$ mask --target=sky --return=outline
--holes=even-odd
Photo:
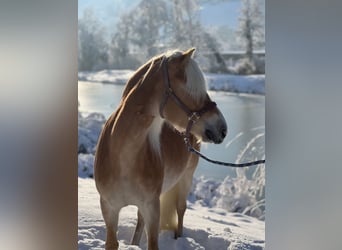
[[[136,5],[140,0],[78,0],[78,15],[81,16],[84,9],[89,7],[93,8],[98,18],[109,28],[114,27],[121,13],[128,10]],[[200,17],[203,24],[208,26],[217,25],[227,25],[234,29],[236,28],[238,19],[239,11],[241,5],[241,1],[232,0],[230,1],[221,1],[221,3],[213,4],[204,3],[200,11]]]
[[[125,12],[139,2],[139,0],[78,0],[78,17],[82,16],[82,12],[86,9],[91,7],[93,9],[97,18],[107,27],[109,31],[112,30],[114,31],[116,24],[119,19],[121,13]]]

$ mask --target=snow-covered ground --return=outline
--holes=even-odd
[[[255,218],[239,213],[231,213],[219,208],[211,208],[202,205],[200,201],[194,202],[188,201],[187,210],[184,219],[184,236],[175,240],[171,231],[162,231],[159,235],[159,245],[161,250],[192,250],[196,249],[237,250],[255,250],[264,249],[265,245],[265,223]],[[103,221],[99,204],[99,196],[96,190],[94,180],[78,178],[78,250],[95,249],[103,249],[105,241],[105,226]],[[130,243],[136,223],[137,208],[133,206],[129,206],[122,209],[120,213],[118,236],[120,249],[128,249],[133,250],[146,249],[146,238],[144,234],[140,246],[130,246]]]
[[[204,73],[208,86],[208,90],[215,90],[226,91],[242,93],[265,94],[265,75],[249,75],[245,76],[237,75],[222,74]],[[125,84],[129,77],[132,75],[134,71],[128,70],[104,70],[96,72],[79,72],[78,75],[79,80],[93,82],[98,82],[114,84]]]

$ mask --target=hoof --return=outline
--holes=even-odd
[[[180,233],[176,231],[174,235],[174,239],[176,239],[182,237],[182,233]]]
[[[118,250],[119,245],[117,244],[119,243],[114,244],[116,243],[112,244],[106,244],[105,246],[105,250]]]

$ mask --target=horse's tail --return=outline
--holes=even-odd
[[[160,196],[160,229],[163,230],[177,230],[178,222],[177,210],[178,190],[178,185],[175,185],[174,187]]]

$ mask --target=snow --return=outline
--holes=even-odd
[[[159,235],[159,244],[161,250],[176,249],[203,249],[252,250],[265,249],[265,200],[264,196],[265,178],[265,167],[261,165],[253,168],[237,170],[235,177],[228,176],[222,181],[205,179],[206,177],[194,178],[187,203],[187,209],[184,219],[184,236],[175,240],[172,231],[162,231]],[[91,249],[103,249],[106,231],[99,204],[99,196],[96,190],[94,180],[89,178],[93,176],[93,170],[95,147],[106,117],[99,113],[91,113],[86,116],[79,112],[78,119],[78,201],[79,207],[78,212],[78,244],[80,250]],[[204,74],[210,90],[220,90],[243,93],[252,93],[265,94],[265,75],[244,76],[221,74]],[[120,244],[120,249],[128,249],[133,250],[146,249],[146,237],[144,236],[139,247],[129,245],[136,223],[136,215],[137,207],[129,206],[122,209],[120,213],[118,236]],[[107,70],[96,72],[79,72],[79,79],[87,81],[103,82],[113,84],[124,84],[133,72],[118,70]],[[257,141],[264,138],[263,128],[255,128],[256,134],[240,152],[236,161],[244,162],[264,158],[264,144]],[[240,133],[227,144],[226,148],[242,134]],[[209,149],[203,147],[204,151]],[[213,155],[211,151],[208,155]]]
[[[246,76],[240,75],[220,74],[208,73],[204,73],[204,74],[209,90],[216,90],[233,92],[242,93],[265,94],[265,75],[250,75]],[[103,70],[96,72],[79,72],[78,75],[79,80],[85,81],[96,82],[108,83],[113,84],[118,84],[122,85],[125,84],[134,71],[128,70]]]
[[[161,231],[159,235],[159,247],[163,250],[175,249],[184,250],[203,249],[252,250],[264,249],[265,245],[265,223],[255,218],[239,213],[230,213],[220,208],[204,206],[200,201],[192,202],[188,201],[186,213],[184,219],[184,236],[175,240],[172,231]],[[78,178],[78,250],[93,249],[103,249],[105,241],[105,226],[103,221],[99,204],[99,196],[96,190],[94,180],[88,179]],[[129,206],[122,209],[120,213],[118,236],[120,249],[126,249],[135,250],[146,249],[146,238],[144,234],[139,247],[129,245],[136,223],[136,218],[137,208],[133,206]]]

